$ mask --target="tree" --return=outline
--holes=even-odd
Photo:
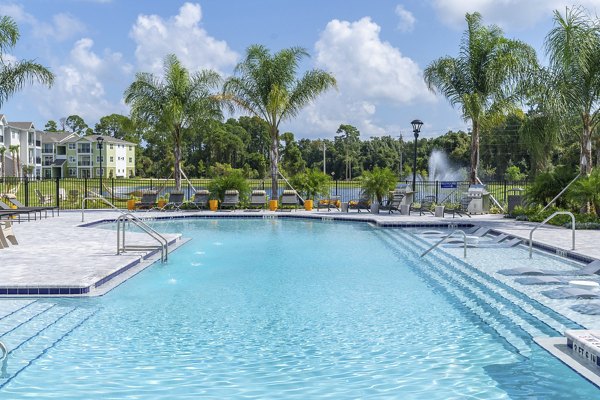
[[[139,143],[141,134],[137,128],[135,123],[128,117],[120,114],[112,114],[101,118],[94,128],[94,133],[98,135],[109,136],[119,139],[137,143]]]
[[[7,51],[15,46],[20,36],[19,30],[15,21],[11,17],[3,16],[0,19],[0,107],[15,93],[23,88],[26,83],[38,82],[51,87],[55,76],[45,67],[39,64],[29,60],[20,60],[5,62],[9,59],[5,55]]]
[[[501,29],[496,26],[482,26],[480,13],[466,13],[467,28],[462,38],[458,58],[442,57],[428,65],[424,72],[424,79],[430,90],[439,90],[453,106],[460,106],[463,119],[472,123],[471,151],[471,164],[470,179],[472,183],[476,182],[479,163],[479,137],[481,129],[491,125],[504,112],[513,108],[517,86],[531,71],[537,64],[535,52],[531,47],[520,41],[505,38]]]
[[[46,124],[44,128],[45,131],[50,132],[57,132],[58,130],[56,121],[52,120],[49,120]]]
[[[19,145],[9,145],[9,150],[13,159],[13,172],[15,177],[18,177],[20,168],[19,167],[20,162],[19,157]]]
[[[554,26],[545,39],[545,48],[549,59],[550,77],[544,82],[550,89],[548,93],[553,114],[567,117],[576,114],[581,118],[582,128],[580,136],[580,158],[579,169],[582,174],[590,174],[592,169],[592,134],[598,125],[600,108],[600,27],[598,23],[585,13],[581,7],[566,9],[564,16],[557,11],[554,12]],[[562,118],[563,126],[567,125],[569,118]]]
[[[72,115],[67,117],[65,121],[65,126],[69,128],[72,132],[76,133],[80,136],[82,136],[87,132],[88,126],[83,119],[83,118],[77,115]]]
[[[345,180],[352,180],[352,163],[358,156],[360,144],[360,131],[354,126],[346,124],[341,124],[335,133],[343,134],[335,137],[336,141],[341,141],[343,150],[345,165]]]
[[[336,86],[335,78],[330,74],[324,71],[316,69],[309,70],[298,80],[297,75],[301,59],[309,55],[305,49],[297,47],[288,48],[271,55],[268,49],[261,45],[252,45],[247,50],[245,59],[237,65],[234,71],[236,75],[226,80],[223,91],[225,99],[232,101],[237,107],[263,119],[268,123],[271,142],[270,147],[270,154],[272,186],[272,198],[278,198],[279,126],[282,121],[291,119],[299,114],[301,109],[307,105],[319,95],[332,87]]]
[[[172,141],[174,161],[174,173],[176,188],[181,190],[181,175],[182,143],[183,137],[194,129],[195,125],[202,120],[222,118],[220,99],[215,94],[214,90],[219,86],[221,79],[217,73],[211,70],[204,70],[191,74],[181,63],[174,54],[166,56],[163,64],[164,75],[162,80],[150,73],[137,73],[135,81],[125,90],[125,103],[131,105],[132,119],[137,122],[138,120],[155,128],[157,132],[166,132]]]
[[[6,147],[2,146],[1,148],[0,146],[0,158],[2,169],[2,174],[1,176],[4,180],[5,176],[5,165],[6,165],[5,161],[5,157]]]

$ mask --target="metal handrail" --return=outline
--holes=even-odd
[[[303,204],[305,201],[299,193],[286,178],[281,172],[282,171],[278,171],[279,174],[288,185],[291,188],[296,192],[296,196],[300,199]]]
[[[556,195],[541,211],[543,211],[545,210],[557,200],[581,175],[581,171],[573,180]]]
[[[114,209],[122,213],[123,215],[123,211],[118,208],[112,203],[108,200],[102,196],[95,196],[93,197],[86,197],[82,199],[82,204],[81,208],[82,216],[82,220],[80,221],[84,222],[84,217],[85,205],[88,200],[100,200]]]
[[[117,218],[117,255],[121,254],[121,250],[125,251],[125,228],[124,223],[127,221],[132,222],[160,244],[161,252],[161,261],[167,261],[168,257],[168,240],[163,236],[131,213],[124,213]],[[121,234],[121,222],[123,222],[123,226],[122,235]]]
[[[533,232],[545,224],[550,220],[557,215],[567,215],[571,216],[572,224],[571,228],[572,232],[572,250],[575,250],[575,218],[572,212],[565,211],[557,211],[548,217],[543,221],[539,223],[530,231],[529,240],[529,258],[532,258],[533,239]]]
[[[462,230],[454,230],[448,235],[444,237],[439,241],[432,246],[423,253],[422,253],[420,257],[424,256],[444,242],[449,238],[453,236],[456,233],[460,233],[463,235],[464,251],[464,258],[468,257],[467,256],[467,237],[466,233]]]

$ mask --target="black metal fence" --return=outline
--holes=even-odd
[[[102,179],[102,184],[99,178],[62,178],[35,180],[24,178],[8,177],[0,180],[0,194],[11,193],[15,194],[20,201],[26,205],[31,206],[46,204],[56,205],[62,209],[80,209],[83,198],[101,195],[120,208],[126,208],[126,201],[133,198],[140,198],[144,191],[153,190],[158,191],[160,197],[165,197],[176,188],[174,179]],[[470,186],[468,181],[416,181],[414,200],[418,201],[426,196],[435,196],[437,203],[458,203]],[[360,198],[362,190],[360,179],[353,181],[332,181],[330,185],[330,196],[338,196],[343,202]],[[527,189],[529,182],[490,181],[485,183],[487,189],[499,203],[506,203],[511,190],[518,188]],[[191,179],[190,182],[183,181],[182,186],[186,199],[192,199],[195,190],[207,189],[211,179]],[[270,197],[271,180],[248,180],[251,189],[264,189]],[[289,187],[285,181],[279,180],[279,193]],[[100,202],[93,202],[89,207],[102,208],[109,206]],[[400,183],[412,184],[407,181]]]

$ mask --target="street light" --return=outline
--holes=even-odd
[[[97,144],[100,154],[100,185],[99,192],[102,193],[103,187],[102,183],[103,175],[103,160],[102,151],[104,138],[102,136],[98,136],[96,140],[97,140]]]
[[[420,131],[423,124],[424,123],[420,120],[416,119],[411,122],[412,128],[413,126],[414,140],[414,148],[413,171],[413,180],[412,185],[413,191],[416,191],[416,171],[417,149],[417,142]]]

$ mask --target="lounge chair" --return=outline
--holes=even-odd
[[[356,209],[360,214],[361,210],[366,210],[367,212],[371,212],[371,198],[365,194],[363,193],[359,199],[350,200],[348,204],[348,212],[352,209]]]
[[[52,196],[50,195],[43,195],[39,189],[34,189],[34,191],[36,195],[38,198],[39,203],[43,205],[50,204],[52,204]]]
[[[461,217],[465,215],[470,218],[471,218],[471,216],[468,212],[468,206],[471,200],[470,198],[466,197],[465,197],[461,199],[460,203],[457,204],[453,206],[446,206],[444,209],[444,217],[446,213],[448,213],[452,214],[453,219],[457,214],[460,218]]]
[[[587,302],[584,304],[577,304],[570,307],[573,310],[583,314],[590,315],[600,315],[600,304],[598,303]]]
[[[296,210],[299,204],[297,191],[293,190],[285,190],[282,192],[281,201],[281,206],[280,210],[282,211],[285,209],[282,207],[292,207]]]
[[[405,195],[403,192],[399,192],[395,191],[391,192],[389,197],[388,198],[388,203],[380,209],[383,210],[387,210],[390,214],[396,211],[401,214],[400,206]]]
[[[320,211],[320,208],[327,208],[327,211],[331,211],[332,207],[338,210],[339,212],[341,205],[341,200],[340,196],[331,196],[331,197],[323,199],[319,199],[317,202],[317,210]]]
[[[73,202],[78,202],[79,200],[79,191],[76,189],[72,189],[68,191],[68,201]]]
[[[192,207],[198,209],[207,209],[208,207],[208,202],[210,198],[210,192],[207,190],[197,190],[194,195],[193,201],[186,203],[191,209]]]
[[[515,282],[524,285],[549,285],[568,284],[572,278],[561,277],[553,276],[528,276],[524,277],[515,279]]]
[[[409,216],[412,211],[419,211],[419,216],[423,215],[423,213],[428,212],[434,215],[432,208],[435,203],[435,196],[434,196],[429,195],[424,197],[422,201],[419,203],[412,203],[409,208]]]
[[[600,260],[596,260],[579,269],[565,271],[545,270],[532,267],[520,267],[516,268],[499,270],[498,273],[509,276],[543,275],[550,276],[585,276],[600,275]]]
[[[516,238],[512,238],[514,239],[507,240],[503,242],[497,243],[492,241],[488,241],[480,243],[471,243],[467,242],[468,247],[481,248],[505,248],[514,247],[520,244],[523,240]],[[463,245],[461,240],[460,244],[450,244],[444,247],[462,247]]]
[[[9,246],[9,242],[13,245],[18,245],[18,242],[14,233],[12,229],[12,222],[8,220],[6,221],[0,221],[0,248],[7,247]]]
[[[267,202],[267,193],[263,190],[253,190],[250,196],[250,201],[248,207],[248,211],[252,211],[254,210],[259,211],[265,209]]]
[[[41,211],[44,211],[47,218],[47,211],[51,211],[53,218],[54,216],[54,210],[56,210],[58,215],[60,215],[60,211],[59,207],[55,206],[42,206],[28,207],[23,204],[19,202],[14,194],[8,194],[4,196],[11,204],[17,207],[17,209],[27,210],[28,209],[38,211],[40,211],[40,219],[41,217]]]
[[[228,208],[233,210],[237,208],[239,205],[240,200],[239,199],[239,191],[237,190],[225,190],[223,200],[220,204],[220,209]]]
[[[149,192],[143,193],[140,202],[135,203],[135,208],[138,209],[145,209],[149,211],[153,209],[157,208],[158,191],[151,191]]]
[[[21,215],[26,215],[28,216],[28,220],[30,220],[30,216],[33,215],[35,221],[36,220],[38,212],[40,216],[40,220],[42,217],[42,210],[29,208],[12,208],[2,201],[0,201],[0,210],[9,212],[15,212]]]
[[[168,202],[160,209],[161,211],[170,210],[180,210],[180,207],[184,204],[185,200],[185,194],[182,192],[170,192]]]
[[[540,292],[549,298],[556,299],[596,299],[600,298],[600,292],[587,289],[578,288],[572,287],[561,287],[559,288]]]

